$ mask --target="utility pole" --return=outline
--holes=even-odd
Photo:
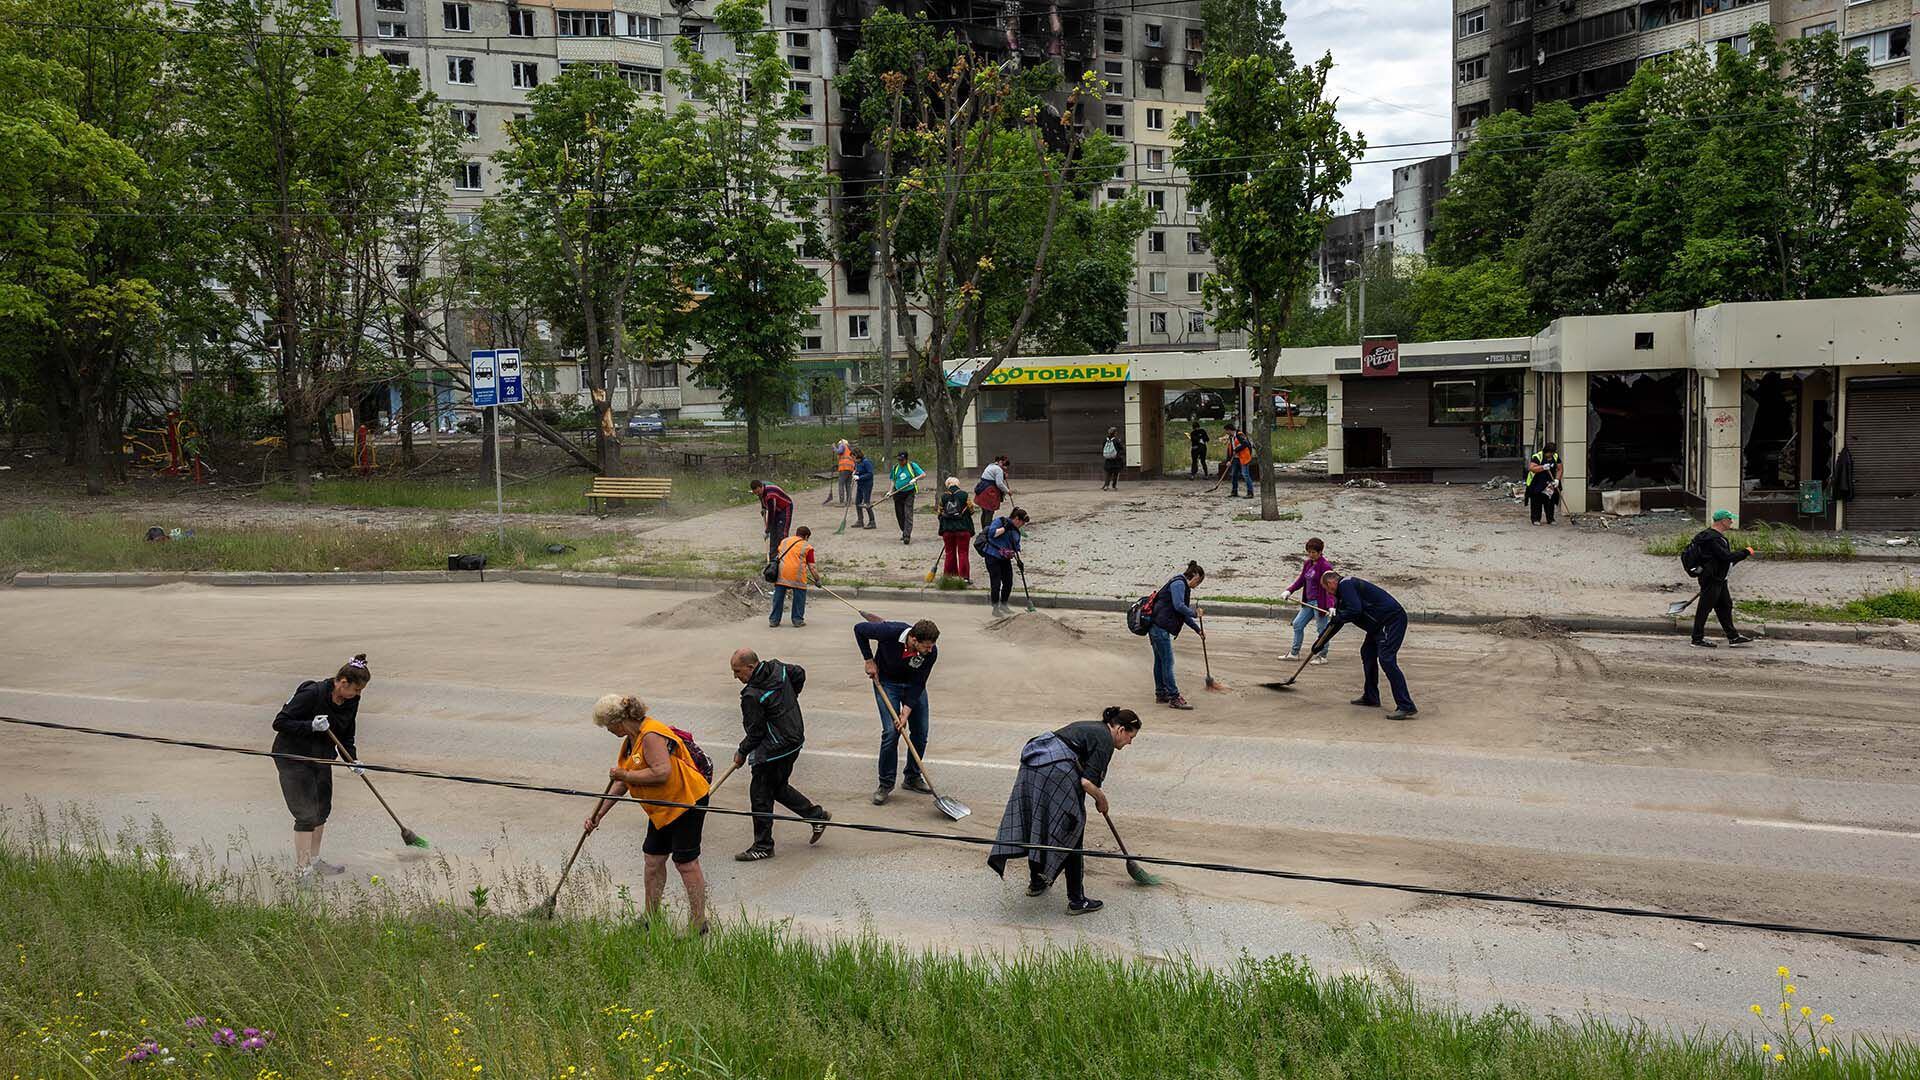
[[[893,313],[891,309],[888,278],[883,269],[879,272],[879,316],[881,320],[881,381],[882,467],[890,468],[894,459],[893,442],[893,347],[892,343]]]
[[[1359,290],[1359,308],[1358,313],[1359,333],[1361,337],[1365,337],[1366,293],[1367,282],[1364,265],[1361,270]]]

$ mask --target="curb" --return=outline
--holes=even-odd
[[[466,572],[434,571],[323,572],[25,572],[15,575],[13,585],[22,588],[140,588],[181,582],[231,587],[265,587],[504,582],[560,586],[681,591],[737,585],[736,579],[647,577],[572,571],[515,570]],[[1571,616],[1548,618],[1534,614],[1410,613],[1410,622],[1476,628],[1514,621],[1529,621],[1571,632],[1666,635],[1685,634],[1691,627],[1682,618],[1601,616]],[[1905,636],[1896,624],[1780,624],[1752,623],[1756,636],[1784,641],[1859,643],[1887,634]],[[977,606],[980,592],[872,586],[836,589],[849,598]],[[1042,594],[1031,597],[1034,608],[1115,613],[1125,612],[1132,601],[1118,598]],[[1295,606],[1240,603],[1207,604],[1218,616],[1289,621]]]

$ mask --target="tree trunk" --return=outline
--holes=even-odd
[[[313,489],[310,462],[310,425],[293,410],[289,410],[286,421],[287,427],[286,439],[289,465],[296,489],[297,496],[301,501],[311,500]]]
[[[81,452],[85,462],[85,490],[88,495],[104,495],[108,493],[105,453],[103,443],[105,426],[102,421],[101,411],[96,402],[87,401],[82,404]]]
[[[1274,412],[1272,390],[1278,351],[1264,346],[1260,350],[1259,374],[1254,406],[1257,453],[1256,458],[1260,468],[1261,506],[1261,518],[1268,521],[1279,520],[1272,448],[1273,416]]]

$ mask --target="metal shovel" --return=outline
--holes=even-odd
[[[1303,658],[1293,674],[1283,681],[1262,683],[1258,684],[1264,688],[1275,690],[1289,690],[1293,684],[1325,643],[1331,632],[1331,626],[1329,631],[1318,636]]]
[[[1666,615],[1670,617],[1679,615],[1683,612],[1698,599],[1699,594],[1697,593],[1683,601],[1670,602],[1666,609]]]
[[[957,822],[970,815],[972,811],[966,805],[950,797],[939,795],[935,790],[934,799],[936,808],[949,819]],[[922,760],[911,739],[910,732],[901,732],[901,738],[922,778],[931,790],[933,786]],[[890,699],[875,681],[874,691],[897,725],[900,721],[900,716]]]

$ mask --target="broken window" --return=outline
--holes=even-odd
[[[1521,400],[1521,373],[1517,371],[1495,371],[1435,379],[1430,386],[1430,424],[1434,426],[1473,426],[1479,444],[1480,458],[1486,460],[1519,458],[1520,454]]]
[[[1801,480],[1823,476],[1827,460],[1831,457],[1833,426],[1831,376],[1819,368],[1744,373],[1741,380],[1742,496],[1757,492],[1796,493]]]
[[[1588,378],[1588,470],[1592,489],[1640,489],[1673,486],[1681,483],[1685,461],[1685,419],[1686,372],[1677,371],[1592,373]]]

